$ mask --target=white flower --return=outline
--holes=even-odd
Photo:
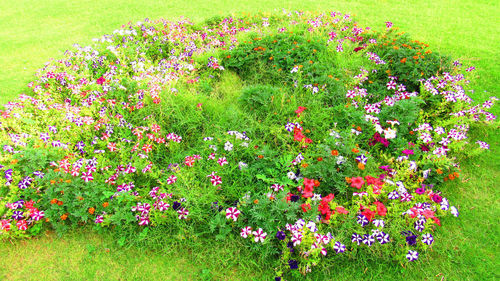
[[[388,139],[392,139],[396,138],[396,132],[398,132],[394,129],[388,128],[384,130],[385,138]]]
[[[339,155],[338,157],[337,155],[337,163],[336,161],[337,165],[340,165],[344,163],[344,157]]]
[[[233,147],[233,144],[231,142],[227,141],[224,146],[224,150],[228,151],[232,151]]]

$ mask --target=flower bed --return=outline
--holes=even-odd
[[[466,93],[473,67],[464,68],[459,62],[433,52],[423,43],[412,40],[387,22],[385,30],[378,32],[358,25],[350,16],[335,12],[320,14],[294,12],[265,18],[259,15],[240,18],[213,18],[197,25],[185,20],[173,22],[163,20],[132,24],[103,37],[92,47],[76,47],[59,60],[49,62],[29,85],[33,92],[7,104],[1,112],[2,171],[5,183],[0,190],[0,238],[31,237],[48,227],[63,232],[70,227],[91,224],[96,228],[126,229],[145,237],[151,227],[167,226],[188,236],[201,235],[223,239],[229,235],[239,235],[260,255],[275,257],[278,278],[308,273],[315,266],[341,259],[370,255],[382,259],[412,262],[433,245],[441,218],[448,214],[458,216],[459,212],[439,190],[440,184],[460,178],[460,169],[454,155],[473,154],[489,148],[483,141],[470,141],[467,136],[468,128],[496,119],[488,110],[496,98],[477,106]]]

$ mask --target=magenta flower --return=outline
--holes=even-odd
[[[241,237],[246,238],[250,235],[252,234],[252,227],[248,226],[247,226],[243,228],[242,227],[240,234]]]
[[[227,209],[226,210],[226,218],[229,219],[234,219],[232,220],[237,221],[238,217],[241,213],[237,208],[231,207]]]
[[[407,156],[410,155],[412,155],[414,154],[414,151],[410,149],[406,149],[401,152]]]
[[[259,242],[263,243],[266,237],[267,237],[267,233],[262,230],[260,227],[258,230],[253,232],[252,234],[254,235],[254,240],[255,242]]]

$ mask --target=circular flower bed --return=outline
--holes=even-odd
[[[487,123],[496,117],[487,111],[496,97],[476,106],[467,94],[468,76],[474,69],[429,50],[426,44],[412,40],[387,21],[385,30],[375,31],[358,25],[350,15],[335,12],[318,14],[285,11],[282,15],[214,18],[198,24],[160,20],[127,25],[99,39],[93,47],[76,47],[59,60],[48,62],[29,86],[32,91],[7,104],[1,112],[1,169],[4,183],[0,190],[0,238],[30,237],[49,227],[61,232],[73,226],[90,224],[97,228],[125,229],[146,237],[149,229],[163,226],[180,231],[187,237],[204,235],[221,239],[237,234],[261,255],[275,257],[278,278],[305,274],[318,265],[361,255],[412,262],[433,245],[442,216],[460,214],[439,190],[443,181],[452,181],[460,177],[460,168],[453,155],[478,152],[489,148],[487,143],[469,140],[467,134],[471,125]]]

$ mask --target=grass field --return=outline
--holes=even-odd
[[[499,93],[500,63],[500,37],[498,33],[500,5],[497,1],[448,0],[433,1],[219,1],[215,3],[204,1],[80,1],[77,2],[55,0],[14,2],[0,0],[0,102],[3,103],[15,97],[31,79],[33,73],[51,58],[56,58],[74,43],[87,44],[95,37],[111,32],[123,23],[150,18],[176,18],[182,15],[197,20],[217,15],[244,12],[269,11],[284,8],[290,10],[333,10],[355,14],[360,24],[380,29],[386,21],[391,21],[414,38],[430,44],[432,49],[450,55],[477,67],[476,97],[480,100]],[[87,230],[74,232],[61,238],[49,233],[32,240],[0,245],[0,279],[15,280],[136,280],[163,279],[200,280],[270,279],[273,275],[272,269],[266,268],[265,263],[254,257],[237,240],[224,242],[202,241],[167,245],[160,251],[146,251],[139,247],[119,248],[108,234],[99,235]],[[491,151],[478,157],[463,160],[463,175],[460,181],[445,186],[444,190],[461,211],[460,219],[446,219],[439,234],[440,243],[435,246],[433,252],[409,267],[390,264],[377,264],[375,260],[355,261],[344,264],[332,265],[322,272],[315,272],[309,277],[313,279],[350,280],[402,280],[494,280],[500,278],[500,267],[498,262],[499,242],[499,194],[496,182],[500,171],[499,136],[498,124],[491,130],[477,129],[475,135],[491,144]],[[498,106],[492,112],[499,114]]]

